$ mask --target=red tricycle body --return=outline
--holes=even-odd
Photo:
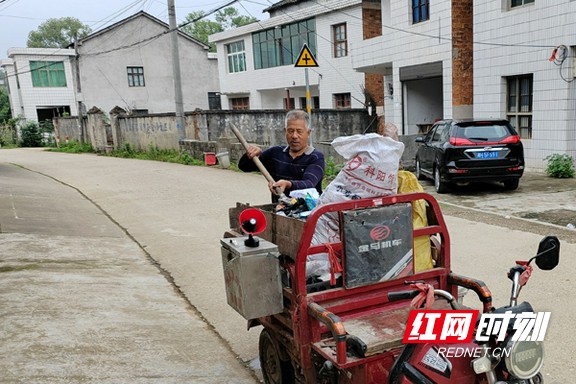
[[[425,382],[444,383],[462,382],[471,383],[478,382],[470,364],[473,357],[448,360],[438,354],[438,344],[410,344],[408,349],[402,342],[410,309],[410,299],[389,301],[388,293],[406,290],[406,280],[418,281],[448,292],[458,298],[458,287],[450,272],[450,240],[446,225],[437,201],[430,195],[423,193],[409,193],[328,204],[315,208],[305,221],[285,218],[272,220],[262,237],[279,244],[279,261],[282,278],[282,307],[281,312],[249,319],[249,327],[260,325],[264,327],[260,337],[259,350],[264,378],[267,383],[352,383],[356,384]],[[355,268],[351,250],[358,249],[365,251],[370,248],[385,246],[376,233],[374,243],[362,245],[350,244],[352,237],[344,235],[343,213],[368,212],[373,209],[411,206],[418,201],[425,201],[428,208],[428,224],[416,228],[410,219],[408,241],[413,249],[414,239],[433,239],[437,247],[432,247],[433,268],[417,272],[413,270],[413,260],[392,278],[384,279],[378,274],[371,280],[359,282],[351,278],[359,272]],[[342,269],[337,285],[328,283],[319,288],[307,281],[306,264],[308,256],[321,253],[331,253]],[[319,219],[327,213],[339,217],[342,236],[339,240],[329,244],[313,244],[313,236]],[[239,206],[230,212],[231,224],[237,223],[238,212],[246,206]],[[435,309],[450,309],[446,302],[439,300],[435,303]],[[370,275],[369,267],[363,265],[360,278]],[[227,232],[226,237],[240,236],[240,230]],[[402,362],[409,367],[400,367],[397,363],[402,353]],[[293,228],[287,228],[287,220],[294,220]],[[460,345],[473,350],[477,345]],[[411,381],[405,378],[413,374]]]

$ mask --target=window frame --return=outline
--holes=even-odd
[[[345,22],[343,23],[336,24],[332,26],[333,52],[333,57],[336,58],[344,57],[348,56],[347,31],[347,25]],[[341,28],[343,28],[343,37],[338,35]]]
[[[525,74],[523,75],[505,77],[506,85],[506,118],[519,134],[521,139],[532,139],[533,103],[534,78],[532,74]],[[522,81],[528,81],[528,91],[523,86]],[[523,120],[527,120],[527,124],[523,124]]]
[[[246,97],[235,97],[229,98],[229,103],[230,109],[235,110],[250,110],[250,105],[249,96],[244,96]]]
[[[347,92],[349,93],[336,93],[332,96],[334,96],[334,105],[335,109],[351,109],[351,93]]]
[[[226,61],[227,65],[228,73],[238,73],[247,71],[246,64],[246,52],[245,47],[244,40],[238,40],[225,45],[226,51]]]
[[[63,88],[67,87],[66,73],[64,63],[64,61],[53,61],[31,60],[29,64],[33,87],[44,88]]]
[[[535,3],[535,0],[509,0],[509,5],[510,9],[524,6]]]
[[[426,21],[430,19],[430,11],[429,0],[412,0],[412,23],[417,24]]]
[[[127,73],[128,87],[146,87],[145,83],[144,68],[143,66],[126,66]]]
[[[315,18],[311,18],[252,33],[252,42],[254,65],[255,70],[263,69],[295,64],[304,44],[306,44],[314,56],[316,53],[316,25]]]

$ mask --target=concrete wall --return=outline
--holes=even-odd
[[[265,146],[286,144],[283,131],[285,111],[202,111],[186,114],[186,139],[179,141],[175,125],[175,117],[170,114],[162,114],[146,116],[113,116],[109,125],[105,114],[99,111],[90,112],[85,120],[86,137],[95,149],[100,151],[109,150],[110,145],[119,150],[126,143],[139,150],[146,150],[152,145],[164,149],[181,149],[187,152],[195,159],[203,160],[205,152],[219,153],[228,152],[230,161],[234,163],[243,155],[244,149],[229,128],[230,124],[235,124],[248,142]],[[365,130],[373,119],[363,110],[332,110],[312,115],[312,121],[318,128],[314,129],[316,140],[312,144],[328,157],[332,157],[337,164],[342,164],[346,161],[335,152],[330,143],[336,137],[375,131],[375,124],[370,130]],[[77,117],[54,119],[54,128],[62,141],[67,135],[70,140],[80,140]],[[417,145],[414,140],[417,135],[404,135],[399,138],[405,145],[402,162],[405,169],[413,168]]]
[[[55,132],[57,139],[63,142],[68,138],[69,140],[80,141],[80,132],[79,125],[77,117],[62,117],[53,119],[53,124]],[[87,118],[84,118],[84,122],[86,123]]]
[[[265,146],[285,144],[284,125],[285,111],[279,110],[253,111],[198,111],[185,113],[185,139],[205,142],[216,141],[238,141],[230,128],[231,124],[235,125],[247,141]],[[109,124],[105,114],[95,109],[89,116],[86,123],[87,138],[96,149],[111,144],[117,149],[128,143],[137,149],[145,150],[152,144],[161,149],[179,149],[177,133],[174,114],[124,115],[113,115]],[[353,110],[322,110],[312,114],[311,121],[314,142],[330,141],[339,136],[376,131],[376,125],[371,123],[373,119],[363,108]],[[75,139],[80,138],[76,117],[55,119],[54,124],[62,134]]]

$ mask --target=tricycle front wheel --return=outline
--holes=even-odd
[[[265,384],[293,384],[295,381],[294,370],[290,361],[284,361],[281,359],[280,348],[282,348],[271,335],[268,329],[264,328],[260,334],[259,341],[259,357]]]

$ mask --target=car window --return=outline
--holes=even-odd
[[[456,132],[455,136],[461,138],[467,139],[471,141],[499,141],[511,135],[507,126],[503,125],[474,125],[472,126],[459,126]]]
[[[449,137],[450,125],[446,124],[447,125],[440,126],[438,130],[439,141],[441,142],[445,142],[449,141]]]
[[[430,144],[432,141],[434,137],[436,129],[437,126],[433,126],[428,132],[425,138],[425,143]]]

